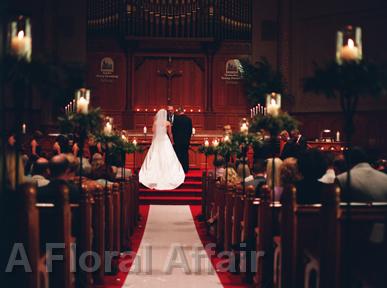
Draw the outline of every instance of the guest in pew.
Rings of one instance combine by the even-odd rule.
[[[387,175],[371,167],[371,166],[368,162],[368,157],[364,150],[358,147],[354,147],[354,148],[346,152],[345,156],[350,168],[350,189],[348,192],[347,181],[347,172],[337,176],[338,181],[342,189],[343,189],[342,200],[346,201],[350,200],[360,202],[387,202]]]
[[[329,152],[325,152],[324,156],[325,156],[327,167],[327,169],[325,173],[319,180],[321,182],[327,184],[332,184],[334,183],[336,178],[336,174],[334,169],[334,165],[335,155],[331,152],[327,151]]]
[[[266,176],[266,180],[267,184],[271,189],[274,187],[275,201],[279,201],[280,198],[283,190],[281,186],[280,175],[280,171],[283,161],[279,158],[274,158],[274,168],[273,165],[273,158],[269,158],[268,160],[267,158]],[[274,179],[274,184],[273,182]]]
[[[55,200],[55,190],[56,192],[59,185],[66,185],[69,187],[70,195],[70,203],[78,203],[80,199],[80,192],[78,187],[73,181],[73,175],[69,168],[69,162],[65,154],[60,154],[55,156],[49,161],[50,177],[50,183],[47,185],[39,188],[37,196],[39,202],[51,201]]]
[[[96,180],[103,180],[114,181],[116,175],[114,173],[112,167],[106,164],[102,155],[98,153],[97,153],[93,155],[93,157],[91,165],[91,173],[90,178]]]
[[[43,134],[40,130],[36,130],[33,134],[30,143],[30,149],[29,154],[31,159],[32,157],[33,161],[39,159],[37,158],[42,157],[42,150],[40,144],[41,139],[43,138]]]
[[[48,178],[49,178],[49,162],[47,159],[43,158],[38,158],[33,165],[32,170],[32,176],[31,178],[32,182],[36,183],[37,187],[42,187],[48,185],[50,182]]]
[[[289,132],[287,130],[283,130],[282,132],[281,130],[279,137],[280,135],[280,149],[279,154],[282,155],[284,148],[287,142],[289,141],[290,137]]]
[[[60,135],[56,137],[55,142],[53,146],[53,155],[65,154],[70,152],[71,150],[69,144],[69,139],[64,135]]]
[[[298,166],[302,179],[295,183],[297,190],[297,202],[301,204],[315,204],[321,202],[321,194],[323,190],[325,184],[318,180],[323,176],[327,169],[326,161],[322,152],[317,149],[311,149],[303,152],[300,156],[298,160]]]
[[[266,165],[265,161],[261,159],[254,162],[253,173],[254,175],[249,176],[250,179],[246,181],[246,186],[253,186],[255,189],[257,197],[258,195],[257,191],[258,192],[262,186],[266,183],[266,174],[265,176],[266,169]]]
[[[283,150],[281,154],[281,159],[285,159],[291,157],[298,158],[302,152],[306,150],[307,148],[307,143],[306,138],[302,136],[302,135],[298,129],[295,129],[291,131],[291,138],[284,146]]]
[[[301,180],[302,178],[298,168],[298,160],[295,158],[291,157],[284,160],[281,167],[280,168],[280,176],[281,186],[284,187],[295,183]]]
[[[241,183],[241,179],[238,175],[234,167],[230,162],[228,166],[225,170],[224,176],[225,177],[221,178],[221,182],[225,182],[227,177],[227,184],[235,186]],[[227,176],[226,175],[227,173]]]
[[[249,162],[247,157],[243,157],[245,158],[239,158],[236,164],[237,170],[236,170],[239,177],[239,178],[243,179],[244,176],[245,178],[251,175],[251,172],[249,166]]]
[[[225,162],[223,156],[219,155],[216,155],[216,157],[213,162],[213,164],[215,168],[215,173],[216,178],[219,182],[220,179],[224,178],[225,174]]]

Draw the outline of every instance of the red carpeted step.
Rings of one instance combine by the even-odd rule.
[[[187,173],[185,181],[181,186],[174,190],[152,190],[147,188],[143,186],[140,187],[140,204],[174,205],[198,205],[201,203],[202,185],[202,170],[192,170]]]
[[[144,189],[140,189],[140,196],[151,196],[170,197],[182,197],[193,196],[200,197],[202,193],[202,189],[194,189],[190,188],[192,189],[185,189],[165,190],[156,190]]]
[[[201,197],[185,197],[157,196],[140,196],[140,202],[141,204],[162,205],[200,205],[201,203]]]

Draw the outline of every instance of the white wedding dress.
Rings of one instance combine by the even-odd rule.
[[[185,181],[185,174],[181,164],[177,157],[171,142],[167,134],[167,112],[164,108],[157,112],[153,126],[153,138],[152,143],[146,156],[139,173],[139,181],[145,186],[151,189],[162,190],[172,190],[180,186]]]

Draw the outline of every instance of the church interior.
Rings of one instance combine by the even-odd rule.
[[[318,288],[387,287],[387,4],[384,0],[315,0],[11,0],[1,0],[0,5],[0,212],[0,286],[34,288],[193,287]]]

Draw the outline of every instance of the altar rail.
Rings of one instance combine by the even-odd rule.
[[[183,38],[211,38],[223,40],[251,40],[252,18],[252,0],[222,0],[218,1],[210,0],[123,0],[88,0],[88,31],[98,33],[115,33],[124,35],[130,37],[160,37]]]

